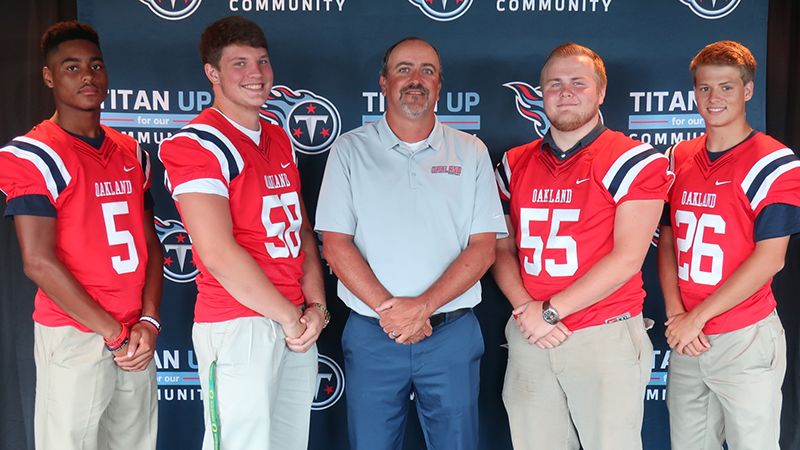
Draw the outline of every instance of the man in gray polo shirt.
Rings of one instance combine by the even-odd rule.
[[[506,236],[506,228],[486,147],[478,138],[440,124],[433,111],[441,88],[442,73],[438,51],[420,38],[405,38],[387,49],[379,82],[386,101],[386,116],[341,136],[331,150],[320,192],[315,228],[323,234],[323,254],[339,279],[338,295],[352,310],[342,337],[348,381],[347,392],[349,435],[353,450],[402,449],[409,394],[414,391],[428,448],[442,449],[476,449],[478,442],[478,417],[479,365],[484,346],[479,326],[471,308],[480,302],[480,278],[494,261],[495,239]]]

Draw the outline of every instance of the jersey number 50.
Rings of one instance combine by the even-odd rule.
[[[521,208],[520,215],[520,223],[521,233],[519,245],[521,249],[533,249],[532,259],[525,257],[523,266],[526,272],[537,277],[542,271],[542,254],[544,249],[554,250],[561,249],[565,254],[565,262],[560,263],[550,258],[544,260],[544,269],[551,277],[562,277],[571,276],[576,273],[578,266],[577,248],[576,241],[570,236],[559,236],[558,232],[562,222],[578,222],[580,213],[579,209],[553,209],[549,233],[545,241],[542,236],[532,235],[530,226],[531,222],[546,222],[551,219],[551,210],[542,208]]]
[[[679,278],[686,281],[691,280],[698,284],[715,285],[722,279],[722,272],[724,255],[720,245],[708,243],[704,241],[706,229],[712,229],[715,234],[725,234],[726,224],[721,216],[714,214],[701,214],[698,219],[694,213],[689,211],[677,210],[675,214],[675,227],[683,230],[683,224],[687,226],[684,238],[677,238],[678,260],[679,258],[678,273]],[[710,270],[705,271],[700,267],[703,257],[710,258]],[[680,264],[681,253],[688,253],[691,249],[691,257],[689,261]]]

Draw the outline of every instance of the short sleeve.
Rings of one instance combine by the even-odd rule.
[[[244,167],[244,162],[239,152],[227,137],[214,127],[202,124],[193,124],[183,128],[180,132],[160,144],[159,157],[165,168],[165,182],[167,189],[174,198],[183,193],[207,193],[228,197],[230,183],[240,174]]]
[[[25,137],[19,137],[4,147],[0,148],[0,189],[6,194],[9,207],[6,211],[6,216],[17,215],[33,215],[54,217],[56,212],[58,199],[71,181],[71,176],[60,156],[47,145],[40,141]]]
[[[794,236],[800,234],[800,207],[781,203],[776,203],[768,205],[762,209],[760,213],[757,217],[754,226],[754,240],[759,241],[774,238],[788,236]]]
[[[357,222],[354,207],[351,180],[351,169],[348,156],[353,149],[348,147],[349,145],[346,138],[340,137],[333,145],[329,153],[320,189],[316,212],[315,231],[321,232],[328,231],[354,235]]]
[[[764,208],[770,205],[780,203],[796,206],[800,206],[800,161],[791,150],[785,148],[770,153],[762,157],[748,172],[744,178],[741,186],[755,216],[759,216]]]
[[[641,144],[619,155],[603,177],[602,182],[617,205],[629,200],[659,200],[666,201],[668,192],[674,179],[673,173],[667,169],[669,162],[666,156],[646,144]]]
[[[508,236],[503,210],[498,193],[498,184],[496,173],[492,171],[492,164],[485,145],[478,140],[476,147],[477,155],[475,202],[470,230],[470,234],[491,232],[496,233],[498,238],[502,238]]]

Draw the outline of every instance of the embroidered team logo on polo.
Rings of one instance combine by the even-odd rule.
[[[302,153],[314,155],[322,153],[328,150],[341,131],[341,119],[337,108],[326,98],[307,90],[300,89],[295,91],[286,86],[278,85],[273,87],[267,102],[263,104],[260,110],[260,116],[264,119],[279,126],[283,127],[290,138],[296,150]]]
[[[318,354],[318,370],[316,392],[311,408],[313,410],[323,410],[331,407],[341,398],[344,391],[345,383],[345,379],[342,370],[335,360],[322,354]]]
[[[181,283],[189,283],[194,281],[199,272],[193,261],[191,245],[191,239],[182,223],[176,220],[165,220],[155,217],[155,226],[157,234],[162,245],[164,254],[163,265],[163,273],[166,278],[174,282]]]
[[[680,2],[687,6],[697,15],[706,19],[718,19],[731,13],[739,4],[741,0],[680,0]]]
[[[550,127],[550,123],[545,114],[542,94],[540,86],[534,87],[527,83],[520,81],[512,81],[502,85],[514,91],[516,99],[516,107],[519,114],[527,120],[531,121],[534,125],[534,129],[539,137],[544,137]]]
[[[454,165],[440,165],[436,166],[431,166],[431,174],[447,174],[451,175],[460,176],[462,171],[462,167]]]
[[[193,14],[198,8],[202,0],[138,0],[147,6],[153,13],[162,18],[168,20],[181,20]]]
[[[410,3],[418,8],[428,17],[437,21],[451,21],[459,18],[469,9],[474,0],[409,0]]]

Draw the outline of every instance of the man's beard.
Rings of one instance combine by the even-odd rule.
[[[404,113],[411,118],[418,118],[431,109],[430,92],[427,88],[419,84],[411,84],[400,90],[400,105]],[[421,106],[418,103],[410,104],[403,102],[403,96],[410,90],[417,90],[422,91],[426,101]]]
[[[552,126],[556,129],[563,132],[570,132],[578,129],[585,125],[596,118],[599,110],[595,109],[585,113],[563,113],[554,118],[548,118],[550,121]]]

